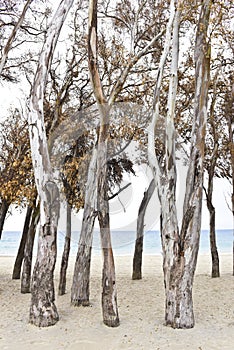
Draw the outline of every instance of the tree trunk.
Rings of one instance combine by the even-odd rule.
[[[100,229],[101,240],[103,255],[102,287],[102,304],[103,320],[104,324],[110,327],[117,327],[119,324],[119,320],[117,302],[117,295],[114,260],[111,242],[109,215],[109,205],[107,191],[107,138],[108,124],[102,123],[100,127],[100,131],[98,149],[97,174],[98,184],[97,191],[98,194],[97,199],[98,217]]]
[[[67,201],[67,209],[66,228],[66,236],[65,238],[64,249],[61,263],[60,276],[59,287],[58,294],[60,295],[64,295],[66,291],[66,275],[68,264],[70,250],[71,232],[71,207],[69,203]]]
[[[24,251],[28,233],[29,231],[29,227],[32,214],[33,208],[32,206],[28,206],[25,219],[23,231],[20,244],[15,262],[12,277],[12,279],[20,279],[21,269],[22,264],[24,257]]]
[[[133,262],[133,269],[132,278],[133,280],[137,280],[142,278],[142,256],[143,250],[144,228],[144,220],[147,207],[155,189],[155,182],[153,178],[148,188],[144,193],[142,201],[139,208],[137,222],[137,235],[135,244],[135,248]]]
[[[219,257],[216,242],[215,220],[215,209],[211,202],[208,208],[209,209],[210,217],[210,245],[212,261],[212,270],[211,277],[213,278],[220,277],[219,264]]]
[[[85,202],[82,225],[79,242],[78,250],[75,264],[71,294],[71,301],[72,305],[77,306],[83,305],[84,306],[89,306],[89,296],[90,292],[89,288],[90,276],[90,268],[92,247],[93,235],[93,229],[95,221],[97,214],[97,206],[96,202],[97,198],[97,185],[96,183],[97,179],[96,174],[97,150],[94,148],[91,161],[90,162],[87,182],[86,187]]]
[[[10,206],[5,199],[3,199],[1,204],[0,211],[0,240],[2,235],[5,219],[9,208],[9,206]]]
[[[99,222],[103,255],[103,271],[102,284],[103,288],[102,297],[103,322],[108,326],[115,327],[119,325],[119,321],[117,303],[117,296],[115,276],[115,270],[114,261],[111,243],[109,216],[109,206],[107,190],[107,154],[108,146],[109,124],[109,112],[116,96],[117,90],[120,91],[121,87],[124,82],[118,82],[119,86],[114,89],[115,93],[111,95],[108,104],[104,95],[97,64],[97,0],[90,0],[89,5],[88,47],[88,59],[90,76],[93,90],[99,111],[100,119],[100,124],[97,151],[97,203],[98,218]]]
[[[31,272],[32,268],[33,247],[35,238],[36,228],[39,222],[39,204],[36,208],[35,206],[32,216],[29,229],[27,235],[24,252],[23,266],[21,278],[21,293],[25,294],[26,293],[30,293]]]
[[[178,243],[177,245],[175,240],[164,247],[164,269],[166,292],[166,313],[165,317],[166,323],[174,328],[190,328],[194,326],[194,319],[192,295],[193,282],[196,265],[199,246],[201,223],[202,193],[203,185],[203,172],[204,148],[207,113],[207,100],[209,81],[210,55],[207,40],[207,33],[209,22],[210,9],[212,1],[207,0],[202,3],[197,29],[195,48],[195,60],[196,64],[195,75],[195,111],[191,152],[187,176],[182,225]],[[169,258],[171,254],[167,254],[166,250],[171,244],[174,250],[169,250],[172,254],[173,258]]]
[[[57,228],[59,216],[60,206],[59,190],[54,180],[53,172],[50,160],[44,118],[43,102],[47,79],[53,56],[60,32],[67,15],[73,3],[73,0],[62,0],[59,5],[52,21],[48,27],[44,44],[40,56],[31,92],[28,115],[30,142],[35,181],[40,202],[40,228],[39,232],[37,257],[32,278],[31,287],[31,302],[29,318],[29,322],[37,326],[44,327],[54,325],[59,319],[59,317],[55,303],[54,282],[54,271],[57,253]]]

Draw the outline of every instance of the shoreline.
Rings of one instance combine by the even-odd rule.
[[[60,260],[58,256],[55,272],[55,287],[56,299],[60,320],[56,325],[48,328],[38,328],[28,323],[28,316],[30,301],[30,294],[20,294],[20,280],[11,280],[12,269],[14,262],[14,257],[0,257],[0,349],[5,350],[29,350],[34,349],[63,350],[119,350],[123,349],[136,350],[173,350],[202,350],[228,350],[233,348],[234,321],[233,297],[234,293],[234,278],[232,274],[232,254],[220,254],[220,263],[221,277],[213,279],[210,276],[210,266],[211,258],[200,253],[195,276],[193,297],[195,318],[196,322],[194,329],[184,330],[176,330],[164,326],[164,291],[162,265],[162,258],[158,255],[143,256],[143,280],[131,281],[132,263],[132,256],[115,256],[117,289],[120,324],[119,328],[109,328],[102,324],[101,299],[102,256],[94,256],[91,262],[90,307],[81,307],[77,308],[70,305],[70,292],[74,263],[74,256],[69,261],[67,276],[67,293],[63,296],[57,296],[57,290],[59,279]]]

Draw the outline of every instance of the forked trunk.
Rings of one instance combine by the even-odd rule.
[[[68,264],[70,250],[71,234],[71,207],[69,203],[67,203],[67,207],[66,224],[66,233],[64,247],[61,264],[60,273],[60,277],[58,293],[60,295],[64,295],[66,291],[66,275]]]
[[[29,231],[29,227],[32,214],[33,208],[32,206],[28,206],[25,219],[23,231],[21,239],[20,244],[15,262],[12,277],[12,279],[20,279],[21,272],[21,268],[24,257],[24,251],[28,233]]]
[[[142,201],[139,208],[137,222],[137,235],[135,244],[135,248],[133,262],[133,269],[132,278],[133,280],[137,280],[142,278],[142,255],[143,251],[144,229],[144,220],[147,207],[155,189],[155,182],[153,178],[148,188],[144,193]]]
[[[5,199],[3,199],[0,207],[0,240],[1,238],[3,229],[6,216],[7,213],[10,205],[9,205]]]
[[[93,237],[93,229],[95,221],[97,214],[97,206],[96,202],[97,198],[97,179],[96,174],[97,150],[94,148],[91,161],[90,160],[89,170],[86,188],[85,203],[82,224],[77,255],[75,264],[72,287],[71,292],[71,303],[75,306],[81,306],[79,305],[88,306],[89,304],[89,300],[90,290],[89,286],[90,282],[90,271],[91,257]]]
[[[32,216],[30,226],[28,231],[27,236],[24,252],[23,266],[22,270],[21,281],[21,293],[30,293],[31,273],[32,269],[32,265],[33,249],[35,237],[36,229],[37,226],[39,221],[39,204],[34,210]]]

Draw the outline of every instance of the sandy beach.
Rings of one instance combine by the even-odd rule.
[[[73,350],[117,350],[121,349],[142,350],[186,349],[195,350],[233,350],[234,334],[234,278],[232,274],[232,255],[224,255],[220,256],[221,268],[221,278],[215,279],[210,279],[210,256],[202,254],[199,258],[194,284],[194,308],[196,320],[195,328],[188,330],[176,330],[164,326],[164,293],[161,256],[145,256],[143,263],[143,279],[139,281],[131,281],[132,257],[115,257],[116,267],[120,324],[119,328],[111,329],[102,324],[101,303],[101,277],[102,261],[101,257],[94,257],[92,261],[91,292],[91,307],[82,308],[75,308],[70,305],[70,291],[74,262],[74,258],[71,259],[68,270],[67,295],[56,297],[56,302],[61,320],[54,326],[47,328],[38,328],[28,323],[28,318],[30,295],[24,295],[20,293],[20,281],[11,280],[12,269],[14,261],[14,257],[0,257],[0,350],[23,350],[39,350],[43,349],[58,350],[62,349]],[[58,257],[55,275],[55,284],[57,292],[59,265],[62,258]]]

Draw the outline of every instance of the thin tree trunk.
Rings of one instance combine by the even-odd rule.
[[[30,224],[31,217],[32,215],[33,208],[30,204],[30,206],[28,206],[25,218],[24,226],[21,239],[20,244],[15,262],[12,277],[12,279],[20,279],[22,263],[24,258],[24,251]]]
[[[209,205],[210,221],[210,243],[212,262],[212,268],[211,277],[213,278],[220,277],[219,262],[219,258],[217,246],[216,241],[215,221],[215,209],[211,202]]]
[[[89,16],[88,39],[88,59],[90,76],[93,90],[98,107],[100,118],[100,124],[97,151],[97,207],[103,255],[103,266],[102,285],[103,289],[102,296],[102,301],[103,321],[106,326],[115,327],[119,325],[119,320],[117,304],[117,294],[115,276],[115,270],[113,254],[111,243],[109,216],[109,206],[107,190],[107,156],[108,146],[109,124],[109,114],[112,103],[114,102],[115,94],[110,98],[109,105],[104,95],[97,65],[97,0],[90,0],[89,5]]]
[[[66,291],[66,275],[68,264],[70,250],[71,232],[71,207],[69,203],[67,201],[67,206],[66,225],[66,236],[65,238],[64,249],[61,263],[60,276],[59,286],[58,293],[60,295],[64,295]]]
[[[0,211],[0,240],[2,235],[5,219],[9,208],[9,206],[10,206],[5,199],[3,199],[1,204]]]
[[[98,216],[100,231],[103,256],[102,286],[103,289],[102,294],[102,304],[103,320],[104,324],[110,327],[117,327],[119,324],[119,320],[117,302],[117,295],[114,260],[111,241],[109,211],[109,204],[107,196],[107,145],[108,129],[109,125],[105,115],[101,122],[100,129],[98,148],[97,171],[97,176],[98,184],[97,188],[98,198],[97,202]]]
[[[135,248],[133,262],[133,269],[132,278],[133,280],[137,280],[142,278],[142,256],[143,250],[144,228],[144,220],[147,207],[155,189],[155,182],[153,178],[148,188],[144,193],[142,201],[139,208],[137,222],[137,235],[135,244]]]
[[[26,293],[30,293],[30,289],[31,275],[32,265],[33,249],[35,237],[36,229],[39,222],[40,215],[39,212],[39,204],[38,206],[34,208],[31,220],[29,229],[27,235],[26,243],[25,244],[24,255],[22,272],[21,279],[21,293],[25,294]]]
[[[11,34],[8,39],[6,44],[3,50],[1,59],[0,64],[0,74],[1,76],[2,72],[7,60],[8,54],[12,46],[12,44],[14,40],[19,29],[23,22],[27,11],[29,7],[33,0],[27,0],[24,7],[22,12],[18,20],[13,29]]]
[[[219,262],[219,258],[218,251],[216,243],[215,217],[215,208],[212,202],[213,192],[213,181],[215,168],[218,156],[218,144],[216,143],[214,147],[214,148],[210,162],[210,165],[208,171],[208,188],[206,192],[205,190],[206,196],[207,207],[210,215],[210,246],[212,261],[212,268],[211,277],[213,278],[220,277]],[[215,125],[213,125],[213,128],[215,128]]]
[[[97,198],[97,185],[96,183],[97,179],[96,174],[97,150],[94,148],[91,161],[90,162],[87,182],[86,187],[85,202],[83,218],[79,242],[78,250],[75,264],[71,294],[71,301],[72,305],[77,306],[89,306],[89,300],[90,290],[89,286],[90,278],[90,270],[91,258],[93,235],[93,229],[95,221],[97,214],[97,206],[96,202]]]
[[[60,200],[59,191],[54,179],[52,168],[49,156],[47,139],[44,118],[43,102],[48,73],[61,29],[68,13],[73,3],[73,0],[62,0],[59,5],[52,21],[48,27],[46,38],[41,52],[32,88],[28,113],[29,127],[29,131],[33,166],[36,184],[40,202],[40,227],[38,241],[38,251],[31,284],[31,302],[29,318],[29,322],[37,326],[44,327],[54,325],[59,319],[58,311],[55,304],[54,281],[54,271],[57,254],[57,230],[60,207]]]
[[[231,90],[230,99],[227,103],[227,107],[226,105],[227,110],[229,134],[229,140],[230,150],[231,160],[232,180],[231,178],[232,183],[231,206],[232,206],[231,211],[232,209],[233,221],[233,228],[234,226],[234,115],[233,111],[234,107],[234,84],[232,81],[231,86]],[[233,233],[233,277],[234,275],[234,231]]]

